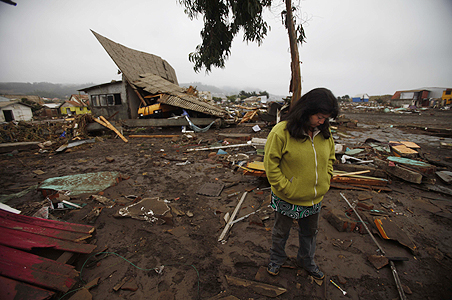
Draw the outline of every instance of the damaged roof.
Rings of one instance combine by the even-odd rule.
[[[186,93],[186,89],[179,86],[177,80],[175,71],[168,62],[155,55],[131,49],[108,39],[97,33],[92,31],[98,40],[121,71],[130,84],[143,90],[151,94],[160,94],[164,95],[159,99],[159,102],[178,107],[203,113],[214,116],[223,118],[227,116],[227,112],[220,108],[209,103],[203,98]]]
[[[152,94],[164,94],[158,101],[158,102],[191,110],[200,112],[219,117],[225,117],[226,111],[208,103],[202,98],[185,93],[185,89],[164,79],[159,76],[150,73],[141,75],[140,80],[134,82],[133,84]]]
[[[129,48],[113,41],[91,30],[97,39],[127,79],[131,83],[139,79],[139,75],[142,74],[150,73],[161,76],[163,78],[173,83],[178,84],[178,83],[175,71],[167,61],[158,56]]]

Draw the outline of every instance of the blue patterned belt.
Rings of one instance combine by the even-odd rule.
[[[273,210],[291,218],[296,219],[304,218],[320,212],[321,208],[321,202],[317,203],[312,206],[301,206],[289,203],[285,201],[278,197],[272,192],[271,195],[271,206]]]

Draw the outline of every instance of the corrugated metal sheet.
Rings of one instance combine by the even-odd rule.
[[[178,84],[178,83],[175,71],[169,63],[158,56],[140,51],[134,50],[112,41],[105,37],[93,31],[92,31],[95,36],[121,71],[130,82],[139,80],[139,74],[152,73],[160,76],[168,80],[173,83]]]
[[[133,82],[133,84],[152,94],[164,94],[164,96],[160,98],[159,102],[183,108],[219,117],[226,117],[227,113],[226,111],[208,103],[202,98],[193,96],[185,93],[185,89],[164,79],[159,76],[152,74],[140,75],[140,80]]]

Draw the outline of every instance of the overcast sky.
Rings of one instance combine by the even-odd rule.
[[[203,70],[197,75],[187,57],[201,41],[202,19],[191,21],[176,0],[15,0],[17,7],[0,1],[0,82],[14,82],[91,83],[98,84],[120,79],[117,67],[89,29],[127,47],[159,56],[169,62],[176,71],[179,83],[190,83],[199,82],[219,87],[230,86],[249,91],[266,91],[272,94],[287,96],[290,79],[290,55],[287,34],[279,18],[282,0],[274,0],[278,5],[264,15],[272,30],[259,48],[255,43],[245,44],[240,35],[234,40],[231,55],[224,69],[214,69],[207,76]],[[301,4],[301,15],[305,21],[304,26],[308,42],[299,48],[303,80],[302,85],[303,93],[320,86],[329,88],[337,96],[365,93],[372,95],[392,94],[396,91],[426,87],[452,87],[452,0],[303,0]]]

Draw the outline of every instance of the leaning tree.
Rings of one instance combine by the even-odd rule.
[[[192,20],[203,14],[204,27],[201,31],[202,43],[196,47],[195,51],[189,54],[189,58],[190,62],[194,63],[194,71],[198,72],[205,68],[207,73],[211,71],[212,67],[225,68],[225,62],[229,56],[234,37],[239,33],[240,29],[244,30],[243,39],[247,42],[256,42],[260,46],[267,34],[269,27],[263,18],[263,12],[265,8],[270,9],[272,3],[277,1],[273,0],[178,0],[180,4],[185,7],[185,12]],[[291,105],[301,97],[301,75],[298,48],[298,43],[302,44],[305,40],[305,33],[301,22],[297,24],[294,14],[297,8],[292,5],[292,0],[279,0],[285,2],[285,8],[281,13],[282,21],[288,32],[291,57],[291,78],[289,90],[292,94],[292,98]]]

